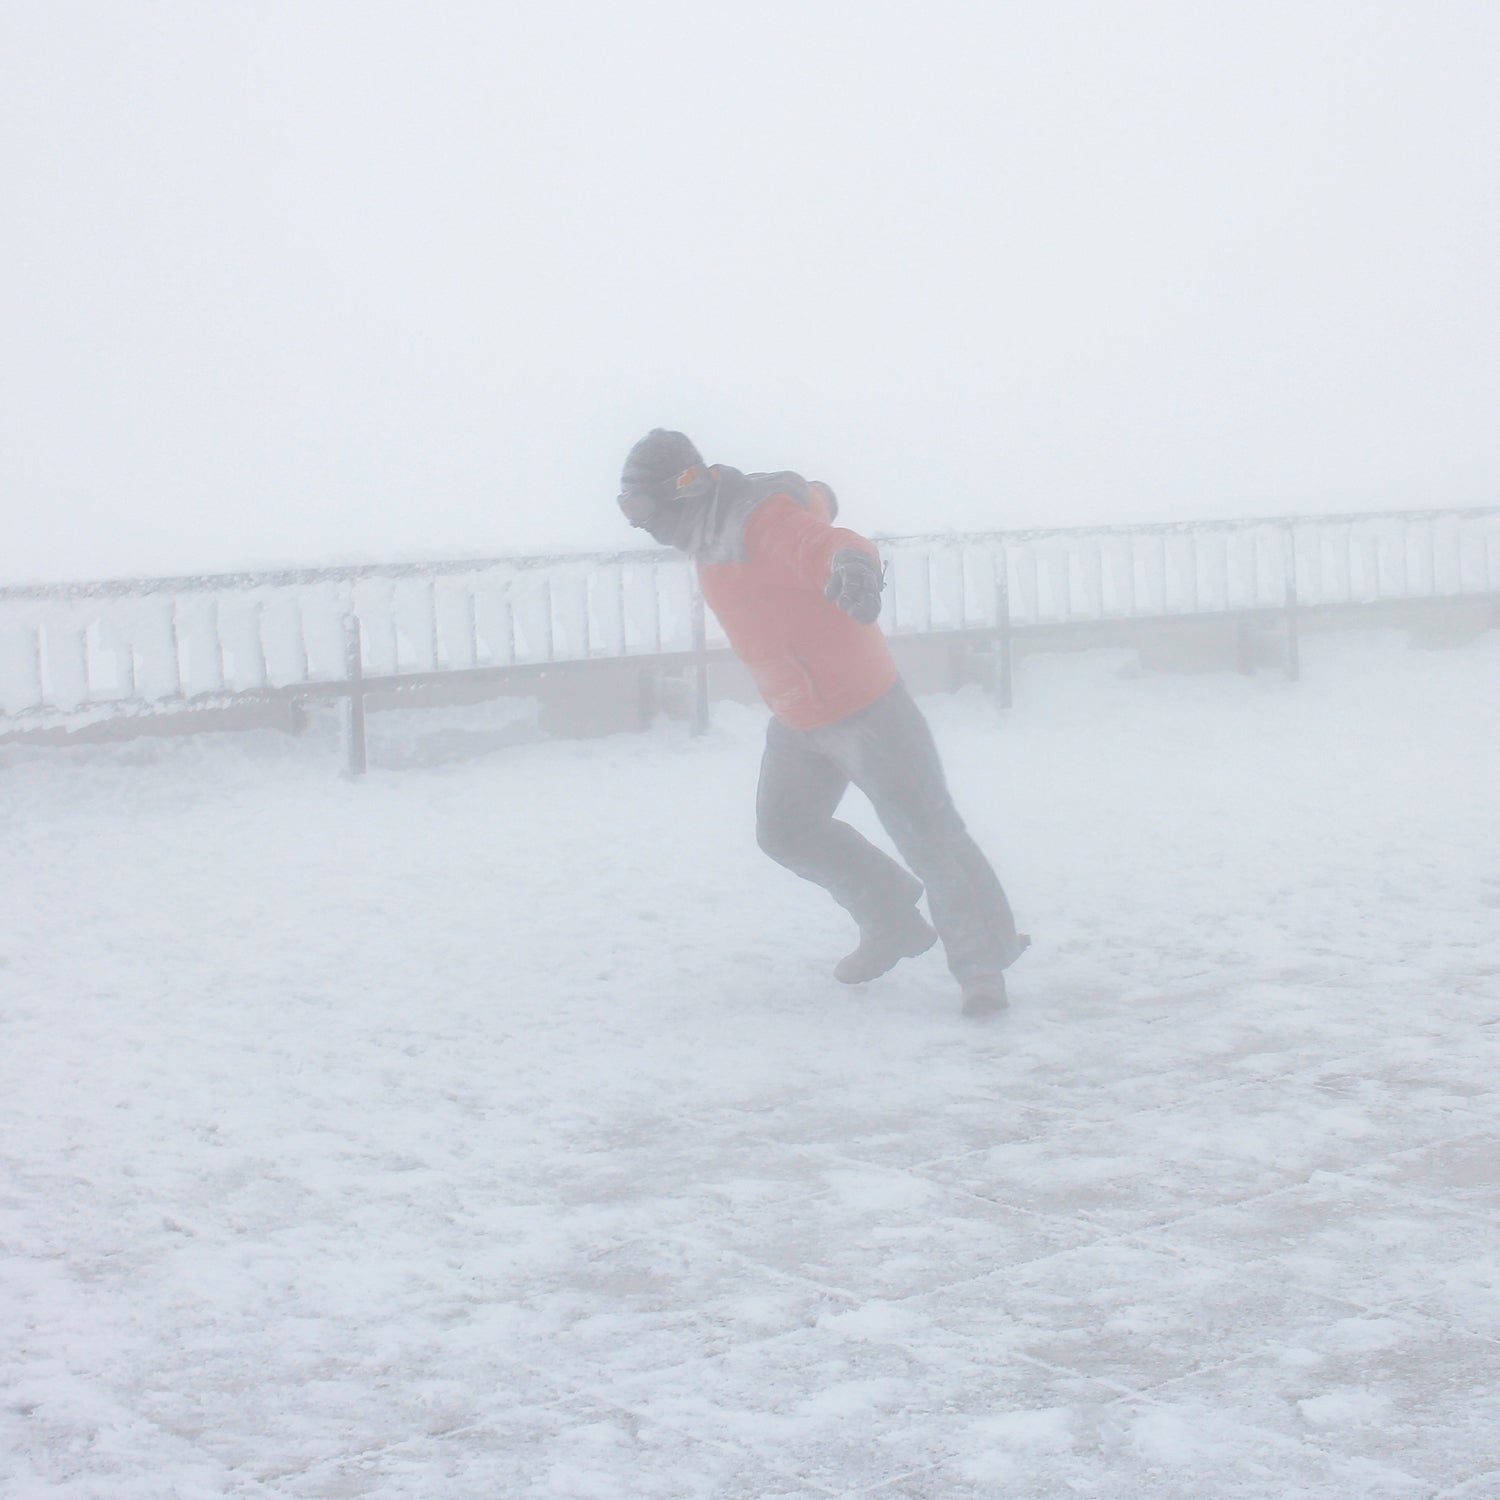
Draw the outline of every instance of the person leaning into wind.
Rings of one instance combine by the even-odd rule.
[[[657,428],[633,446],[623,467],[619,505],[630,523],[694,559],[703,595],[771,711],[757,794],[757,839],[771,859],[828,891],[859,925],[859,945],[835,965],[834,978],[851,985],[872,980],[940,939],[967,1016],[988,1015],[1006,1006],[1004,971],[1027,947],[994,870],[967,831],[951,799],[929,726],[901,680],[879,625],[883,572],[875,543],[834,523],[838,505],[830,487],[789,472],[748,475],[722,464],[708,465],[683,433]],[[866,794],[908,870],[833,815],[850,782]],[[932,927],[917,909],[925,885]]]

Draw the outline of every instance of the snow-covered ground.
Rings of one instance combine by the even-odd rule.
[[[1415,652],[1397,636],[1309,637],[1299,685],[1278,676],[1141,676],[1120,653],[1027,661],[1008,718],[978,695],[926,699],[961,808],[1000,869],[1034,948],[1011,973],[1012,1011],[990,1024],[965,1023],[936,951],[857,991],[827,977],[851,936],[840,912],[754,849],[751,811],[763,716],[723,704],[701,740],[668,723],[645,735],[551,744],[517,729],[499,749],[436,719],[374,720],[376,770],[350,783],[327,732],[1,752],[0,1491],[12,1500],[382,1497],[386,1500],[787,1500],[819,1497],[1230,1500],[1500,1496],[1500,634],[1455,651]]]

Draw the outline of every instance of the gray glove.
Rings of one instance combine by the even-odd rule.
[[[835,552],[825,593],[827,599],[862,625],[873,623],[880,613],[881,603],[880,595],[884,585],[883,570],[877,561],[861,549],[846,548]]]

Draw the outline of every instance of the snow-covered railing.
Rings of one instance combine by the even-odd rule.
[[[308,693],[347,682],[350,624],[356,621],[364,679],[401,679],[480,669],[525,669],[597,658],[654,657],[693,650],[695,601],[690,572],[672,554],[638,552],[472,562],[356,567],[0,589],[0,727],[34,721],[78,723],[105,716],[205,705],[255,695]]]
[[[673,552],[627,552],[0,588],[0,731],[79,726],[99,718],[172,711],[264,696],[346,696],[351,679],[390,684],[455,673],[521,673],[600,660],[695,661],[700,666],[724,641],[695,593],[691,569]],[[881,538],[889,569],[884,626],[894,636],[1010,631],[1091,622],[1281,612],[1412,599],[1500,595],[1500,506],[1479,509]]]
[[[1202,522],[896,538],[881,542],[889,563],[887,629],[899,633],[987,628],[1004,613],[1011,628],[1082,622],[1261,612],[1500,593],[1500,507],[1458,510]]]

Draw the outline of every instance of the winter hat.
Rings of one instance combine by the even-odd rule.
[[[659,497],[684,470],[703,465],[703,459],[692,441],[680,432],[656,428],[636,443],[628,454],[621,476],[621,492],[655,492]]]

